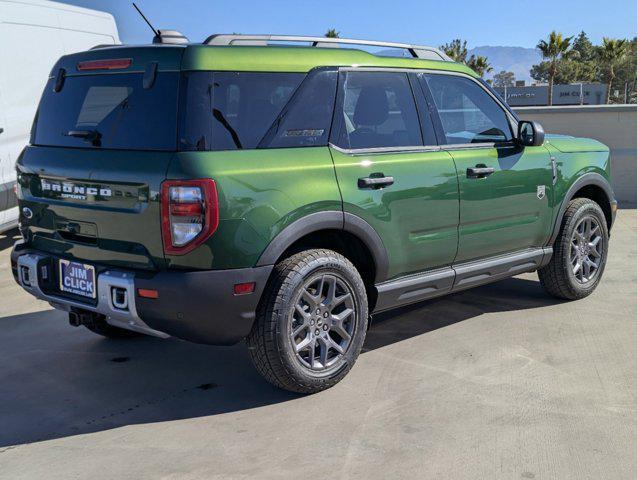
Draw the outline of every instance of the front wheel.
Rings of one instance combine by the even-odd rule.
[[[277,264],[258,309],[255,323],[247,341],[252,361],[256,368],[269,382],[283,389],[300,393],[314,393],[328,388],[339,382],[353,366],[362,348],[367,329],[368,307],[365,286],[359,273],[349,260],[334,251],[322,249],[302,251]]]
[[[574,300],[583,298],[591,294],[600,282],[606,264],[609,241],[609,233],[604,213],[596,202],[586,198],[577,198],[570,202],[565,212],[559,234],[554,245],[554,253],[549,264],[537,271],[542,285],[549,294],[561,299]]]

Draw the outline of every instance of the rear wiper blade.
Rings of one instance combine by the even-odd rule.
[[[213,117],[222,124],[222,125],[230,134],[233,141],[238,149],[242,149],[243,148],[238,135],[236,131],[225,118],[220,110],[216,109],[213,109]]]
[[[67,132],[66,136],[68,136],[76,138],[80,138],[92,143],[93,146],[101,146],[101,141],[102,135],[99,131],[95,130],[72,130]]]

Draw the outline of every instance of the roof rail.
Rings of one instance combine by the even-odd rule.
[[[432,47],[389,42],[336,38],[305,36],[279,35],[215,34],[208,37],[202,44],[207,45],[224,46],[233,45],[268,46],[271,42],[308,43],[313,47],[332,48],[337,48],[341,45],[359,45],[385,47],[390,48],[403,49],[408,51],[412,57],[421,59],[454,61],[439,49]]]

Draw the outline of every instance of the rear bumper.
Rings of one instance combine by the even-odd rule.
[[[235,344],[249,334],[255,318],[257,306],[273,266],[242,269],[186,272],[165,272],[156,274],[153,278],[135,280],[136,288],[154,289],[159,292],[159,299],[137,298],[137,309],[141,317],[150,327],[180,338],[199,343],[223,345]],[[234,284],[255,282],[255,289],[253,293],[245,295],[233,295]]]
[[[231,345],[243,339],[251,330],[256,314],[256,308],[272,268],[268,266],[243,269],[203,271],[167,271],[149,275],[121,269],[99,269],[97,276],[97,301],[91,304],[80,300],[71,299],[44,289],[41,266],[50,261],[51,257],[45,253],[26,249],[20,244],[16,244],[11,254],[12,269],[15,279],[27,292],[61,310],[80,309],[104,314],[108,322],[114,326],[164,338],[172,336],[199,343],[222,345]],[[114,306],[111,288],[122,288],[127,291],[128,301],[125,309]],[[234,295],[234,284],[256,282],[253,293],[245,295]],[[140,288],[158,291],[158,298],[153,299],[140,297],[137,293]]]

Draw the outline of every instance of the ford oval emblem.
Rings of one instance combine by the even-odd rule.
[[[25,206],[22,210],[22,212],[25,218],[27,219],[31,219],[33,216],[33,212],[30,208],[26,207]]]

